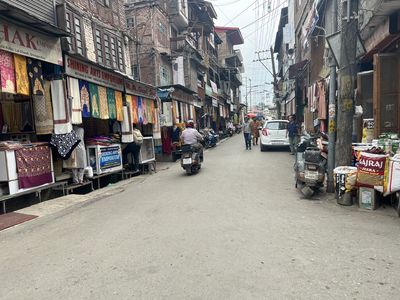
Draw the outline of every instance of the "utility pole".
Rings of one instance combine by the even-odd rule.
[[[250,87],[249,90],[250,88],[249,94],[250,92],[250,110],[252,106],[252,91],[251,80],[249,77],[248,79],[250,83]]]
[[[352,131],[354,111],[354,93],[356,69],[356,38],[358,27],[358,21],[353,14],[358,12],[358,0],[347,0],[346,4],[347,8],[342,2],[341,39],[339,79],[339,98],[337,114],[337,122],[341,126],[337,126],[336,157],[336,165],[341,166],[348,166],[351,162]]]
[[[272,69],[272,73],[274,81],[273,84],[274,97],[276,96],[276,92],[278,89],[277,77],[275,67],[275,61],[273,51],[273,49],[271,45],[270,51],[271,55]],[[277,103],[277,110],[278,118],[281,119],[281,110],[280,103]]]
[[[327,192],[332,193],[335,191],[334,186],[334,178],[333,171],[335,167],[335,159],[336,125],[336,65],[335,60],[333,56],[332,51],[330,51],[329,58],[330,73],[329,92],[329,120],[328,131],[329,135],[328,154],[327,187]],[[330,33],[335,33],[337,30],[337,2],[333,0],[332,5],[331,21],[332,27],[332,32]]]

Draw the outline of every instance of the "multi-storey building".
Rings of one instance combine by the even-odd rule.
[[[240,91],[240,87],[242,84],[242,77],[241,75],[244,71],[243,58],[240,50],[235,48],[235,46],[243,44],[244,42],[240,29],[236,27],[217,27],[215,29],[222,42],[218,49],[218,55],[220,67],[221,88],[224,94],[226,101],[225,109],[227,114],[230,116],[239,113],[241,98]]]

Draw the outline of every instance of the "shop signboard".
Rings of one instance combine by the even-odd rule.
[[[67,75],[80,79],[103,86],[115,89],[115,90],[124,91],[124,81],[123,77],[118,75],[114,73],[103,69],[87,62],[74,58],[70,56],[66,55],[65,58],[65,71]]]
[[[128,94],[140,96],[150,99],[154,99],[156,96],[156,91],[155,87],[137,81],[126,79],[124,79],[124,83],[126,92]]]
[[[100,168],[102,171],[120,166],[121,164],[121,156],[120,147],[118,146],[113,146],[109,147],[104,147],[100,149],[100,153],[99,164]]]
[[[61,45],[60,38],[46,35],[40,33],[8,22],[0,19],[0,49],[24,56],[59,65],[63,65]]]

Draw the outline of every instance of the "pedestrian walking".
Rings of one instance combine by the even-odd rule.
[[[244,141],[245,139],[246,150],[251,150],[251,139],[252,125],[252,121],[247,117],[245,117],[244,122],[242,128],[243,126]]]
[[[258,140],[260,135],[259,131],[260,123],[259,121],[255,119],[251,124],[252,124],[252,136],[253,146],[256,145],[258,145]]]
[[[300,129],[298,124],[296,121],[296,117],[295,115],[291,115],[290,117],[289,115],[288,132],[291,155],[294,155],[296,151],[298,141],[298,137],[300,133]]]

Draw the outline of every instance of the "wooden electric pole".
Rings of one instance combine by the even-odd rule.
[[[354,111],[354,94],[356,70],[356,51],[357,41],[358,21],[355,17],[358,11],[358,0],[348,0],[342,3],[341,24],[341,41],[339,71],[339,94],[337,114],[337,134],[335,158],[336,166],[349,166],[351,162],[352,148],[352,131]]]

